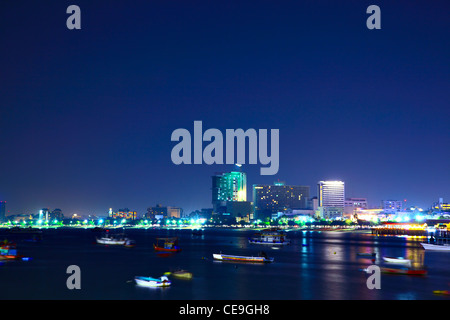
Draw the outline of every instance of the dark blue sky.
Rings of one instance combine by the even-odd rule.
[[[188,211],[211,206],[211,175],[218,171],[229,171],[233,166],[173,165],[169,154],[175,143],[169,140],[174,129],[183,128],[193,131],[193,120],[202,120],[204,129],[280,129],[280,169],[276,176],[259,176],[260,165],[247,165],[249,197],[252,184],[272,182],[279,179],[289,184],[310,185],[313,197],[319,180],[340,179],[345,181],[347,197],[368,197],[370,205],[377,206],[382,199],[408,199],[408,204],[426,207],[441,197],[450,202],[450,116],[450,3],[446,1],[185,1],[43,1],[17,1],[0,2],[0,169],[0,200],[7,200],[9,213],[36,212],[42,207],[61,208],[65,214],[103,214],[110,208],[128,207],[141,213],[157,203],[181,207]],[[71,3],[81,7],[81,30],[68,30],[66,9]],[[368,30],[366,9],[371,3],[381,7],[381,30]]]

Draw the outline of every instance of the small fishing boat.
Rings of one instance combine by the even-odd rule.
[[[285,233],[276,229],[277,228],[270,228],[272,229],[267,229],[263,230],[259,233],[254,234],[253,236],[249,238],[249,243],[254,244],[259,244],[280,245],[286,245],[290,244],[290,240],[288,239],[287,238]]]
[[[216,260],[224,261],[241,262],[266,263],[270,263],[274,261],[274,257],[270,258],[264,253],[261,253],[257,256],[248,256],[228,255],[220,253],[218,254],[213,254],[213,258]]]
[[[427,270],[423,269],[419,269],[401,268],[388,268],[382,267],[381,270],[381,272],[390,274],[403,275],[423,276],[424,276],[427,274]]]
[[[426,250],[435,251],[449,251],[450,253],[450,244],[435,244],[425,243],[421,243],[422,247]]]
[[[8,242],[6,239],[0,247],[0,260],[13,260],[23,258],[23,256],[22,255],[18,255],[17,251],[16,244],[12,242]]]
[[[166,287],[171,285],[171,281],[165,276],[161,276],[160,278],[155,278],[140,276],[136,276],[135,279],[136,284],[141,286],[152,287]]]
[[[399,264],[404,265],[411,266],[411,260],[403,258],[404,257],[383,257],[383,260],[386,262],[395,264]]]
[[[153,244],[155,252],[156,251],[175,252],[179,252],[182,250],[181,249],[178,245],[178,239],[177,237],[174,237],[170,238],[156,238],[157,242],[156,244]]]
[[[108,233],[105,233],[104,235],[100,237],[96,237],[96,241],[98,244],[109,245],[124,245],[131,240],[124,235],[126,234],[120,234],[112,235]]]
[[[9,240],[4,240],[2,245],[0,247],[0,260],[10,260],[22,259],[24,260],[29,258],[25,258],[17,253],[17,248],[16,243],[12,242],[7,241]]]

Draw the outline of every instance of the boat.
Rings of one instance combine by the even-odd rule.
[[[167,276],[162,276],[159,278],[155,278],[140,276],[136,276],[135,279],[136,284],[141,286],[152,287],[166,287],[171,285],[171,281],[169,280]]]
[[[164,273],[164,275],[171,275],[178,278],[185,279],[192,279],[193,275],[192,273],[185,270],[176,270],[178,271],[168,272]]]
[[[403,258],[404,257],[383,257],[383,260],[389,263],[400,264],[404,265],[411,266],[411,260]]]
[[[426,276],[425,275],[427,274],[427,270],[423,269],[419,269],[401,268],[390,268],[382,267],[381,270],[381,272],[390,274],[403,275]]]
[[[128,238],[122,233],[123,234],[112,235],[108,233],[106,233],[106,234],[100,237],[96,237],[96,241],[98,244],[109,245],[124,245],[128,242],[132,240]]]
[[[287,238],[285,233],[275,228],[270,228],[272,229],[265,229],[249,238],[249,243],[254,244],[260,244],[281,245],[289,245],[291,240],[287,239]]]
[[[425,250],[436,251],[449,251],[450,253],[450,244],[436,244],[424,243],[420,243]]]
[[[218,254],[213,254],[213,258],[216,260],[224,261],[241,262],[264,263],[270,263],[274,261],[273,257],[269,258],[266,254],[262,252],[257,256],[248,256],[228,255],[220,253]]]
[[[156,251],[175,252],[179,252],[182,250],[181,249],[178,245],[178,239],[177,237],[174,237],[170,238],[156,238],[157,242],[156,244],[153,244],[155,252]]]
[[[437,295],[450,295],[450,290],[434,290],[433,293]]]
[[[0,247],[0,260],[11,260],[20,259],[24,257],[22,255],[18,255],[16,245],[15,243],[4,240],[2,245]]]
[[[450,251],[450,229],[449,231],[447,225],[440,226],[438,225],[434,234],[431,235],[427,243],[421,243],[421,245],[425,250],[438,251]]]

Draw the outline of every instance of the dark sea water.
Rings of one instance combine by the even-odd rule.
[[[433,290],[450,290],[450,253],[426,252],[421,248],[419,239],[392,237],[378,237],[368,234],[345,232],[327,232],[297,231],[289,232],[288,236],[292,241],[291,245],[274,249],[270,246],[249,244],[248,239],[254,230],[216,229],[205,229],[203,236],[193,236],[190,230],[141,229],[125,229],[126,234],[138,244],[132,248],[117,246],[106,246],[95,244],[95,236],[99,234],[89,229],[55,229],[43,230],[43,239],[39,242],[29,242],[23,236],[7,237],[17,241],[19,254],[32,258],[28,261],[0,262],[0,299],[40,299],[49,300],[70,299],[105,300],[332,300],[402,300],[414,299],[425,300],[450,298],[433,294]],[[381,289],[368,289],[366,282],[369,275],[361,270],[373,264],[372,260],[358,256],[357,252],[377,252],[375,264],[383,266],[382,256],[400,256],[412,259],[415,266],[426,266],[429,275],[423,277],[381,274]],[[193,279],[187,280],[172,278],[172,286],[165,288],[153,288],[139,287],[132,280],[138,275],[156,277],[179,268],[193,272]],[[212,254],[221,252],[227,254],[248,255],[257,254],[261,249],[276,260],[271,264],[248,264],[213,261]],[[166,257],[157,256],[152,246],[156,237],[178,236],[182,252]],[[81,271],[81,289],[68,290],[66,280],[71,275],[66,272],[69,265],[78,265]],[[6,230],[0,230],[0,240],[6,238]]]

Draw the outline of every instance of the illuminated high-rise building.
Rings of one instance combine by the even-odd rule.
[[[6,221],[6,201],[0,201],[0,222],[2,222]]]
[[[41,222],[45,220],[45,221],[49,221],[50,217],[50,210],[48,208],[44,208],[40,210],[39,211],[39,219]]]
[[[318,206],[321,213],[324,217],[329,218],[341,218],[344,212],[345,202],[345,185],[343,181],[318,181]]]
[[[246,174],[243,172],[229,172],[227,173],[223,173],[212,176],[212,200],[213,204],[218,202],[225,201],[247,201],[247,187]]]
[[[301,210],[308,209],[311,205],[309,200],[310,196],[310,187],[306,186],[284,185],[286,184],[278,182],[273,185],[253,185],[253,195],[254,215],[254,219],[258,219],[263,220],[267,218],[271,218],[274,213],[285,212],[290,209],[294,210],[299,209]]]
[[[247,183],[246,174],[243,172],[238,172],[234,171],[232,172],[222,173],[212,176],[212,196],[213,212],[233,216],[238,216],[236,215],[245,216],[250,215],[251,205],[247,200]],[[241,204],[237,204],[238,201]]]

